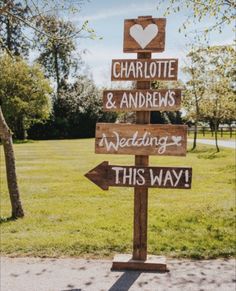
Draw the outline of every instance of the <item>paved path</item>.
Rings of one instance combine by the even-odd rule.
[[[234,148],[235,150],[236,146],[236,141],[219,140],[218,143],[219,147]],[[210,145],[214,145],[215,147],[215,140],[203,139],[197,139],[197,143],[207,144]],[[193,142],[193,139],[188,139],[188,142]]]
[[[166,291],[170,290],[189,291],[234,291],[236,287],[235,266],[235,260],[223,260],[223,259],[203,261],[188,261],[168,260],[169,273],[144,273],[133,271],[122,272],[110,271],[111,261],[106,261],[75,259],[51,259],[29,258],[11,258],[1,257],[1,291],[103,291],[137,291]]]

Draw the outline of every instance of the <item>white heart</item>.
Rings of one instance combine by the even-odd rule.
[[[130,29],[130,34],[140,46],[143,49],[153,40],[158,33],[158,28],[156,24],[149,24],[144,30],[143,27],[139,24],[134,24]]]
[[[182,137],[180,136],[172,136],[172,139],[177,146],[178,146],[182,145],[178,143],[182,140]]]

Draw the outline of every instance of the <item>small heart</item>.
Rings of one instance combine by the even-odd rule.
[[[144,30],[143,27],[139,24],[134,24],[130,29],[130,34],[134,39],[140,46],[143,49],[155,38],[158,33],[158,28],[156,24],[149,24]]]
[[[172,139],[176,145],[179,145],[177,146],[182,145],[178,143],[182,140],[182,137],[180,136],[172,136]]]

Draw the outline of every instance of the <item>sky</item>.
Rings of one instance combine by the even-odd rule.
[[[111,76],[110,68],[112,59],[136,58],[136,53],[123,53],[123,40],[124,20],[140,16],[151,15],[155,18],[163,18],[165,6],[161,5],[157,10],[158,0],[131,0],[127,1],[123,0],[90,0],[82,6],[80,13],[76,13],[69,19],[79,26],[85,20],[89,20],[89,26],[95,30],[98,38],[94,40],[84,38],[78,40],[78,51],[87,50],[83,56],[83,60],[88,67],[95,82],[100,87],[104,86],[109,87],[113,86],[110,80]],[[151,55],[154,58],[178,58],[180,67],[185,65],[186,59],[185,57],[188,51],[187,45],[192,37],[192,33],[188,33],[187,39],[183,33],[177,32],[183,22],[190,13],[187,11],[182,11],[177,14],[172,14],[167,17],[165,52]],[[208,39],[211,44],[215,45],[232,44],[234,36],[230,27],[225,27],[222,34],[216,33]],[[203,23],[193,23],[192,27],[188,27],[190,31],[196,30],[201,31],[204,27],[212,22],[210,18]],[[179,76],[183,80],[185,78],[180,69]]]

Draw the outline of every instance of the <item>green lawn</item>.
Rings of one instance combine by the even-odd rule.
[[[122,165],[132,165],[134,160],[133,156],[94,155],[94,139],[83,140],[42,141],[22,144],[15,144],[19,181],[23,204],[26,216],[16,221],[7,221],[3,218],[10,215],[10,205],[6,187],[5,170],[3,162],[3,151],[1,146],[1,250],[4,255],[62,256],[105,257],[111,257],[116,253],[132,253],[133,193],[133,188],[112,188],[108,191],[103,191],[85,178],[84,174],[101,162],[105,160]],[[234,152],[229,149],[222,149],[219,154],[214,155],[214,147],[200,145],[198,150],[193,153],[188,153],[187,157],[151,157],[150,165],[177,166],[193,166],[193,181],[191,190],[152,189],[149,196],[149,214],[148,253],[179,257],[204,258],[224,257],[235,256],[235,183]]]

